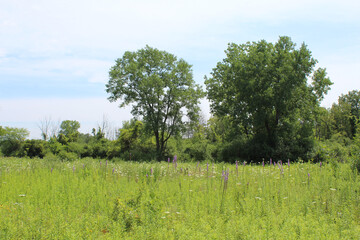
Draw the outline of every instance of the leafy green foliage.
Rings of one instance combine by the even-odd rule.
[[[166,144],[170,137],[179,134],[184,128],[184,123],[183,116],[186,115],[190,121],[194,121],[198,116],[199,107],[198,106],[199,99],[204,95],[199,85],[195,84],[192,73],[191,66],[182,59],[178,60],[175,56],[169,53],[146,46],[146,47],[135,52],[125,52],[124,56],[116,60],[116,64],[112,67],[109,73],[110,79],[105,88],[110,95],[109,100],[112,101],[121,100],[120,108],[132,103],[132,114],[135,116],[141,116],[146,128],[152,132],[155,138],[156,143],[157,157],[159,161],[162,157],[163,153],[166,148]]]
[[[80,134],[78,130],[80,128],[80,124],[78,121],[74,120],[65,120],[64,122],[63,120],[60,126],[59,139],[59,141],[65,144],[69,142],[73,142],[77,140]]]
[[[27,156],[31,158],[37,157],[42,158],[46,155],[46,142],[42,140],[36,140],[32,139],[30,140],[26,140],[23,145],[22,148],[22,153],[25,155],[23,156]]]
[[[311,137],[314,118],[314,111],[318,106],[320,101],[330,88],[331,82],[326,76],[325,69],[313,70],[317,62],[303,43],[298,50],[289,37],[280,37],[278,41],[274,44],[264,41],[242,44],[230,44],[226,52],[227,57],[214,68],[210,78],[205,79],[212,112],[219,116],[230,116],[233,120],[243,130],[237,134],[244,134],[254,146],[250,151],[257,154],[252,154],[250,158],[259,160],[265,157],[290,158],[294,159],[305,156],[312,147]],[[308,85],[307,80],[312,76],[312,83]]]
[[[29,132],[25,129],[21,128],[17,128],[5,127],[0,126],[0,146],[2,154],[6,156],[14,156],[21,155],[20,150],[21,152],[22,145],[24,141],[29,134]]]

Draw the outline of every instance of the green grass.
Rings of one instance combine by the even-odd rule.
[[[239,166],[237,171],[235,164],[209,164],[209,171],[206,163],[178,163],[177,168],[171,163],[144,163],[122,162],[115,163],[89,159],[68,162],[34,159],[0,158],[0,239],[360,239],[360,178],[345,164],[319,166],[311,163],[284,165],[282,173],[278,166]],[[223,171],[230,173],[227,182],[222,175]]]

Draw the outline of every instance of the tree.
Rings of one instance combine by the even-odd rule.
[[[41,135],[44,141],[47,141],[49,138],[51,125],[52,121],[51,122],[51,117],[45,117],[43,120],[42,119],[38,125],[39,128],[41,132]]]
[[[80,124],[78,121],[74,120],[66,120],[61,122],[59,135],[58,137],[60,142],[61,142],[64,144],[68,142],[73,142],[77,140],[79,136],[79,132],[78,129],[80,128]]]
[[[4,128],[0,126],[0,142],[1,152],[6,156],[14,156],[18,155],[22,145],[24,141],[29,134],[28,130],[27,130],[23,128],[18,128],[4,127]]]
[[[253,153],[253,158],[274,157],[282,158],[303,156],[311,147],[311,142],[313,123],[313,117],[315,109],[330,88],[331,82],[326,76],[326,70],[321,68],[314,70],[317,61],[312,56],[306,45],[302,44],[298,50],[289,37],[280,37],[278,41],[274,44],[263,41],[241,44],[229,44],[226,54],[226,58],[215,67],[211,73],[212,77],[205,79],[212,112],[219,116],[231,116],[237,123],[241,125],[242,131],[252,143]],[[307,84],[310,76],[313,82]]]
[[[106,91],[111,95],[108,99],[112,102],[121,100],[120,108],[132,103],[132,109],[131,113],[136,117],[141,116],[146,129],[150,130],[155,136],[156,142],[157,160],[161,159],[169,138],[181,132],[184,126],[184,121],[183,117],[185,114],[190,121],[194,121],[198,116],[199,106],[199,99],[205,95],[199,86],[193,80],[192,70],[190,65],[182,59],[178,60],[175,56],[169,53],[147,46],[135,52],[126,51],[122,58],[117,59],[115,64],[110,70],[109,75],[110,79],[106,86]]]
[[[356,90],[352,90],[354,91],[349,91],[346,95],[342,95],[340,96],[338,101],[338,105],[347,105],[350,109],[350,115],[348,115],[351,128],[351,138],[354,138],[356,134],[357,130],[357,125],[359,121],[360,117],[360,92]]]
[[[332,120],[328,123],[331,124],[332,134],[339,134],[351,139],[352,137],[352,128],[350,118],[351,120],[351,106],[348,102],[344,101],[340,98],[339,97],[338,104],[334,103],[331,108],[330,111],[330,120]]]

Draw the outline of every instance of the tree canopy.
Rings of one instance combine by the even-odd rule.
[[[60,142],[64,143],[69,142],[73,142],[77,140],[80,134],[78,130],[80,128],[80,124],[78,121],[74,120],[63,120],[60,126],[59,137]]]
[[[310,50],[303,43],[298,50],[289,37],[280,37],[275,44],[262,41],[243,44],[229,44],[226,54],[226,58],[213,69],[210,79],[206,77],[205,81],[211,106],[211,111],[215,114],[221,116],[230,115],[240,127],[249,140],[250,157],[254,158],[271,157],[300,157],[310,149],[313,124],[313,116],[321,100],[330,88],[331,82],[326,76],[326,70],[321,68],[314,70],[317,60],[312,57]]]
[[[199,106],[198,108],[199,99],[205,95],[198,84],[196,86],[193,76],[191,66],[186,61],[166,52],[148,46],[135,52],[126,51],[122,58],[117,59],[115,64],[110,70],[109,75],[110,79],[106,86],[106,90],[110,95],[109,100],[113,102],[119,100],[121,101],[120,108],[132,103],[132,109],[131,113],[136,117],[141,117],[145,125],[145,129],[149,130],[154,134],[156,142],[157,156],[158,160],[161,159],[169,138],[179,133],[184,129],[185,115],[189,121],[194,121],[198,116]]]

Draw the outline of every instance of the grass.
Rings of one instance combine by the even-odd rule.
[[[0,239],[360,239],[360,178],[345,164],[334,165],[302,163],[280,166],[259,165],[253,166],[239,164],[238,169],[235,164],[191,163],[149,163],[119,162],[115,163],[89,159],[84,159],[73,162],[65,162],[35,159],[0,158]]]

